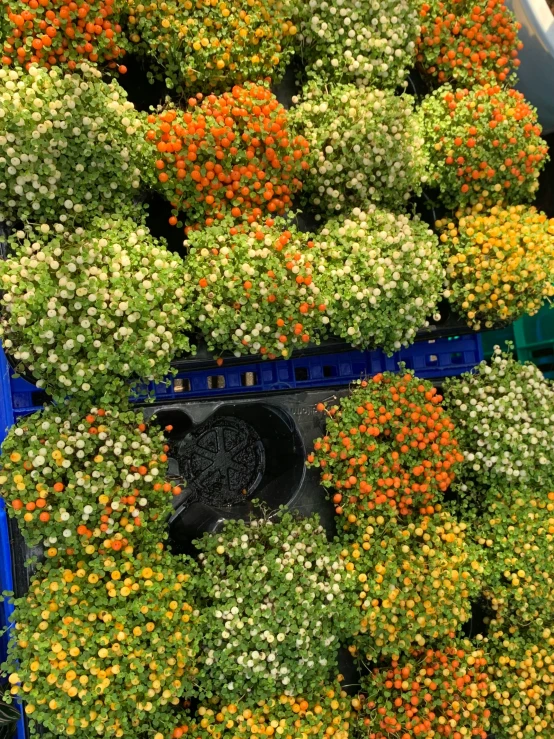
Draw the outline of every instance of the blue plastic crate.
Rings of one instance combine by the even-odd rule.
[[[472,335],[419,342],[388,357],[380,350],[345,352],[296,357],[289,360],[253,361],[245,358],[244,363],[205,369],[182,370],[166,384],[148,385],[138,397],[144,399],[148,391],[158,401],[183,400],[189,398],[224,396],[252,393],[298,390],[334,385],[346,385],[363,375],[372,375],[386,370],[397,371],[399,362],[403,362],[420,377],[434,380],[471,370],[483,358],[480,335]],[[44,403],[45,395],[24,379],[11,377],[11,371],[3,355],[0,359],[0,371],[3,378],[3,401],[7,409],[8,426],[19,417],[38,410]]]

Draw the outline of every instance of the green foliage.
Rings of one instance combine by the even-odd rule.
[[[354,209],[350,217],[329,220],[314,239],[316,247],[314,258],[318,272],[317,283],[321,290],[322,300],[328,307],[329,328],[332,333],[361,348],[381,347],[389,354],[412,343],[418,330],[427,325],[427,319],[435,310],[442,291],[444,275],[437,239],[427,225],[416,217],[412,218],[380,210],[369,204],[365,210]]]
[[[0,302],[4,305],[0,326],[3,344],[21,369],[30,371],[37,380],[37,385],[46,389],[57,399],[63,400],[67,394],[93,395],[103,403],[119,399],[128,393],[127,381],[163,381],[176,354],[190,350],[188,338],[182,333],[189,328],[181,259],[167,250],[164,243],[153,238],[145,227],[118,216],[94,219],[87,230],[62,225],[31,227],[15,233],[9,240],[13,253],[0,267],[0,280],[4,291]]]
[[[11,694],[25,699],[25,711],[31,721],[33,731],[39,723],[57,735],[90,738],[92,732],[107,737],[138,736],[153,737],[156,732],[168,731],[168,739],[175,724],[174,710],[182,697],[191,694],[195,677],[198,646],[197,611],[191,601],[190,562],[164,553],[160,550],[118,562],[110,556],[84,561],[71,560],[48,561],[32,580],[28,595],[17,600],[14,617],[16,635],[9,645],[9,659]]]
[[[339,84],[324,86],[320,83],[310,83],[302,91],[299,104],[290,110],[289,116],[294,132],[307,138],[310,149],[308,160],[310,167],[303,176],[302,199],[318,212],[318,217],[346,212],[354,206],[364,207],[369,200],[394,209],[405,208],[411,194],[420,194],[422,185],[427,179],[427,162],[424,152],[421,124],[414,114],[414,101],[410,95],[396,96],[394,92],[371,88],[358,88],[352,84]]]
[[[302,59],[306,66],[308,76],[326,81],[341,81],[354,82],[360,86],[372,85],[394,89],[404,82],[415,61],[416,42],[419,31],[418,5],[406,0],[358,0],[354,2],[342,2],[338,0],[295,0],[295,20],[298,25]]]
[[[141,119],[117,82],[112,81],[109,85],[102,81],[100,71],[83,63],[74,74],[66,74],[55,68],[49,70],[32,65],[30,70],[0,68],[0,215],[5,219],[50,223],[57,220],[85,223],[101,213],[131,214],[138,208],[132,203],[139,190],[146,146]]]
[[[91,554],[101,547],[117,551],[138,546],[141,552],[165,538],[166,519],[171,511],[171,486],[164,492],[167,463],[164,435],[158,427],[147,429],[142,412],[123,407],[104,410],[96,408],[85,411],[72,403],[65,406],[48,406],[43,411],[22,418],[9,432],[2,445],[0,492],[7,502],[9,514],[15,517],[26,540],[30,545],[43,544],[49,557],[68,550]]]
[[[338,549],[329,543],[317,517],[297,520],[291,513],[282,512],[277,520],[227,521],[219,535],[207,534],[198,542],[200,570],[198,592],[202,600],[203,642],[198,681],[200,695],[232,700],[238,695],[247,696],[250,703],[283,693],[288,696],[317,694],[337,671],[337,652],[340,638],[349,632],[353,615],[344,595],[348,576],[338,556]]]
[[[452,639],[471,613],[471,598],[478,594],[485,569],[480,549],[468,539],[465,523],[459,521],[438,506],[435,513],[410,520],[386,519],[382,516],[365,516],[366,526],[356,542],[346,545],[341,554],[347,570],[354,575],[351,597],[358,614],[358,628],[353,640],[352,652],[372,662],[382,655],[396,659],[407,650],[431,646],[439,639]]]
[[[444,385],[445,404],[457,428],[457,434],[466,462],[462,482],[471,481],[486,485],[522,485],[547,492],[551,490],[551,467],[554,462],[554,438],[551,430],[554,417],[554,388],[534,364],[519,364],[510,354],[503,353],[496,346],[490,365],[483,361],[474,373],[466,373],[460,377],[447,379]]]
[[[288,357],[293,349],[303,346],[306,342],[319,343],[319,338],[325,329],[325,304],[320,300],[317,275],[312,266],[314,246],[308,237],[291,228],[284,231],[280,222],[273,227],[253,225],[252,232],[239,232],[229,238],[229,223],[225,221],[206,230],[190,232],[188,243],[190,253],[185,264],[185,279],[190,291],[190,301],[195,314],[194,322],[199,328],[210,350],[220,352],[230,349],[236,356],[251,354]]]

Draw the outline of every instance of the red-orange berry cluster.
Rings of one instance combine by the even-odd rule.
[[[480,202],[493,205],[501,201],[512,204],[531,200],[538,187],[538,176],[547,159],[548,146],[540,136],[542,128],[537,121],[537,113],[520,92],[488,84],[477,88],[453,90],[449,85],[439,89],[424,99],[419,112],[425,136],[425,142],[430,162],[430,183],[435,182],[440,189],[442,201],[449,207],[463,206]]]
[[[293,137],[289,134],[286,111],[266,86],[247,83],[219,96],[211,94],[204,98],[202,94],[189,99],[187,112],[169,109],[147,118],[151,126],[146,138],[155,149],[155,185],[171,203],[173,208],[172,225],[180,225],[179,214],[186,213],[188,226],[200,224],[209,226],[229,215],[238,222],[245,220],[251,223],[267,215],[282,215],[291,203],[292,197],[301,187],[300,175],[307,166],[308,143],[301,135]]]
[[[518,52],[523,46],[518,37],[519,24],[503,0],[489,0],[482,6],[468,0],[447,0],[423,4],[420,13],[422,21],[417,60],[425,72],[433,76],[441,83],[451,81],[466,85],[505,82],[519,65]]]
[[[308,456],[308,464],[320,467],[322,484],[336,491],[333,498],[336,514],[346,516],[346,528],[363,523],[363,513],[389,507],[403,515],[409,513],[415,505],[424,513],[432,513],[437,493],[445,491],[454,479],[456,466],[464,460],[453,435],[454,425],[440,405],[442,397],[430,383],[416,378],[410,373],[401,374],[385,373],[376,375],[369,381],[362,380],[350,396],[341,399],[340,405],[327,409],[321,403],[317,409],[328,413],[326,435],[316,440],[313,453]]]
[[[361,704],[360,723],[369,739],[387,739],[393,735],[403,739],[420,739],[430,737],[440,737],[455,739],[474,737],[486,739],[490,713],[486,706],[486,700],[489,693],[489,679],[485,670],[487,662],[482,650],[476,649],[471,642],[466,640],[441,648],[413,652],[411,656],[392,661],[389,667],[378,668],[364,681],[362,688],[366,696]]]
[[[65,65],[72,71],[79,62],[86,61],[104,63],[122,73],[127,71],[118,61],[129,46],[120,26],[121,9],[118,4],[119,0],[93,0],[76,2],[72,0],[10,0],[4,6],[3,15],[0,19],[0,28],[4,29],[2,36],[2,65],[22,64],[28,67],[33,62],[49,68],[56,65]]]

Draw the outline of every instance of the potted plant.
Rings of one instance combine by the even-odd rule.
[[[230,230],[237,231],[228,222],[224,221],[204,231],[192,231],[186,243],[190,250],[185,266],[185,280],[194,312],[193,322],[197,325],[210,350],[215,352],[232,351],[235,355],[260,354],[267,358],[288,357],[293,349],[317,342],[325,330],[327,305],[321,296],[313,263],[313,244],[307,236],[281,222],[270,225],[252,224],[252,228],[229,235]]]
[[[133,201],[141,184],[142,157],[146,147],[143,137],[141,120],[123,90],[115,80],[108,84],[102,81],[100,71],[89,64],[78,64],[74,73],[64,73],[55,67],[49,70],[33,64],[28,69],[0,67],[0,211],[6,220],[45,223],[73,221],[82,224],[103,213],[134,213],[138,208]]]
[[[171,511],[171,495],[180,493],[180,488],[166,482],[168,448],[162,430],[147,426],[142,412],[121,405],[111,408],[83,408],[74,402],[60,406],[47,406],[43,411],[23,418],[10,429],[2,445],[0,493],[6,501],[9,515],[15,517],[23,535],[29,545],[43,544],[46,555],[52,557],[62,554],[92,554],[99,549],[116,552],[142,551],[165,538],[165,522]]]
[[[420,67],[432,80],[439,83],[450,82],[466,87],[477,84],[510,82],[520,63],[518,52],[524,47],[518,36],[520,25],[503,0],[493,0],[482,7],[466,0],[434,0],[430,3],[424,3],[420,12],[422,23],[418,46],[417,60]]]
[[[471,599],[479,593],[484,567],[480,550],[467,536],[467,526],[437,505],[434,513],[405,519],[388,519],[381,515],[366,515],[355,542],[345,542],[341,557],[352,577],[351,598],[358,615],[358,626],[351,641],[350,653],[370,662],[387,657],[398,660],[401,653],[426,649],[436,643],[450,642],[471,615]]]
[[[524,46],[520,54],[522,64],[519,69],[517,87],[537,109],[539,120],[546,134],[554,132],[554,8],[552,0],[507,0],[509,6],[513,11],[521,27],[519,34]],[[536,70],[542,70],[539,75]]]
[[[145,132],[151,151],[150,182],[172,205],[174,211],[169,224],[182,226],[181,217],[185,217],[189,227],[211,225],[225,217],[248,222],[281,214],[290,206],[292,197],[300,188],[302,174],[307,165],[305,160],[309,146],[302,135],[294,135],[290,130],[286,111],[266,85],[245,82],[244,86],[234,85],[231,92],[204,97],[201,93],[188,99],[188,109],[183,111],[172,108],[148,116],[149,129]]]
[[[18,64],[27,67],[34,63],[47,68],[58,65],[74,70],[81,61],[104,64],[110,69],[118,70],[122,74],[126,72],[125,66],[119,63],[130,45],[122,28],[124,5],[121,1],[95,0],[80,5],[67,3],[61,5],[51,0],[31,5],[23,0],[16,0],[4,6],[0,20],[2,31],[2,64],[8,66]]]
[[[246,6],[232,0],[219,6],[208,3],[194,3],[181,0],[172,0],[168,3],[156,2],[146,4],[135,0],[131,0],[128,5],[130,38],[139,54],[146,55],[151,65],[148,75],[151,82],[156,78],[163,79],[168,88],[178,92],[223,89],[231,88],[232,84],[269,78],[279,81],[292,54],[292,45],[297,29],[291,21],[292,3],[288,0],[254,0]]]
[[[256,703],[241,699],[229,703],[218,700],[206,705],[201,705],[185,726],[177,728],[173,736],[178,739],[186,735],[189,730],[197,739],[210,739],[216,735],[221,739],[233,739],[238,735],[248,738],[261,735],[272,736],[332,736],[336,739],[348,739],[354,726],[355,712],[352,708],[352,701],[337,681],[313,696],[298,695],[294,697],[286,695],[268,697]]]
[[[523,734],[546,732],[551,728],[551,707],[554,693],[550,667],[554,659],[554,637],[550,629],[539,627],[535,629],[511,627],[493,622],[486,644],[488,672],[496,690],[490,694],[489,701],[491,712],[491,733],[502,739]]]
[[[38,384],[62,402],[67,394],[81,393],[81,397],[93,396],[103,404],[129,395],[128,382],[163,381],[170,370],[170,362],[177,353],[190,351],[189,341],[184,332],[189,329],[181,259],[167,250],[164,243],[153,238],[145,227],[130,219],[114,216],[94,219],[88,229],[60,224],[31,226],[14,233],[8,242],[12,252],[8,259],[0,264],[1,302],[4,307],[0,327],[4,347],[18,365],[32,373]]]
[[[355,4],[343,3],[338,0],[312,0],[296,3],[294,19],[299,30],[300,52],[308,76],[326,81],[353,82],[358,85],[395,88],[404,83],[414,62],[419,28],[418,8],[405,0],[398,2],[391,0],[361,0]]]
[[[459,450],[454,425],[441,406],[442,397],[428,381],[421,381],[410,372],[398,374],[391,373],[377,374],[372,379],[358,381],[350,394],[340,399],[339,404],[327,405],[319,404],[317,409],[326,414],[326,434],[314,441],[314,450],[308,457],[308,466],[320,467],[322,486],[334,491],[333,501],[337,515],[344,517],[343,531],[352,531],[355,538],[364,527],[367,515],[382,514],[407,515],[414,509],[424,513],[432,513],[443,492],[449,487],[463,458]]]
[[[423,133],[419,120],[414,114],[414,100],[409,94],[397,95],[392,91],[346,84],[323,85],[313,81],[303,88],[301,96],[292,100],[299,103],[288,112],[292,127],[297,134],[305,137],[309,145],[308,168],[303,179],[302,200],[317,211],[317,218],[349,211],[354,206],[364,207],[368,199],[393,209],[403,209],[412,194],[421,194],[421,185],[427,180],[427,160],[424,151]]]
[[[429,183],[438,189],[437,195],[446,207],[453,209],[479,203],[491,206],[499,203],[514,204],[530,201],[537,191],[539,174],[546,161],[548,147],[540,135],[542,130],[537,121],[536,111],[519,92],[496,85],[485,84],[471,89],[454,89],[446,84],[424,99],[419,111],[429,158]]]
[[[448,297],[458,313],[465,316],[469,325],[477,331],[483,326],[487,328],[528,315],[536,315],[545,299],[554,296],[554,221],[533,207],[516,205],[509,207],[496,206],[489,210],[473,209],[458,212],[459,220],[453,221],[446,219],[437,222],[437,227],[442,230],[441,241],[448,254],[447,276],[448,280]]]
[[[198,688],[201,697],[216,696],[225,701],[232,701],[242,694],[251,706],[272,696],[318,695],[337,669],[337,652],[340,640],[352,620],[351,609],[345,601],[346,584],[349,577],[338,556],[338,550],[328,542],[324,530],[316,516],[301,520],[288,512],[281,511],[277,519],[261,518],[248,522],[227,520],[217,534],[206,534],[194,543],[200,552],[198,558],[200,570],[198,589],[203,616],[202,650],[199,661]]]
[[[443,291],[444,272],[435,234],[417,217],[412,218],[377,209],[374,205],[367,205],[364,210],[356,208],[347,217],[330,219],[315,237],[314,266],[323,302],[327,305],[328,327],[332,333],[359,347],[380,347],[390,354],[414,341],[418,330],[427,325],[428,315],[433,314]]]
[[[433,732],[440,736],[450,736],[444,729],[448,726],[452,732],[486,739],[490,713],[487,700],[492,688],[486,669],[487,662],[482,645],[477,646],[468,639],[456,639],[444,646],[418,649],[375,667],[367,677],[363,679],[361,687],[363,696],[357,717],[360,735],[383,739],[392,733],[403,735],[421,734],[425,736]]]
[[[538,622],[545,618],[547,623],[554,595],[554,570],[552,564],[552,557],[554,550],[554,492],[545,492],[503,484],[496,487],[485,495],[474,508],[475,514],[473,529],[476,541],[484,548],[488,563],[483,592],[490,603],[497,619],[502,617],[508,624],[517,623],[521,625]]]
[[[482,486],[505,484],[535,487],[547,492],[551,489],[550,469],[554,451],[551,429],[551,418],[554,413],[554,388],[533,363],[520,364],[509,354],[504,353],[496,346],[490,364],[482,361],[475,373],[467,373],[458,378],[448,378],[445,383],[445,406],[457,428],[457,435],[465,460],[464,473],[461,482],[465,485],[475,481]]]
[[[158,549],[119,561],[110,556],[80,561],[76,558],[46,562],[33,578],[27,595],[15,601],[15,637],[10,641],[8,662],[10,691],[14,700],[23,700],[33,733],[39,724],[57,736],[91,737],[91,732],[112,738],[132,735],[143,738],[170,739],[176,723],[175,709],[184,697],[191,694],[195,680],[198,639],[197,623],[199,614],[191,600],[190,563],[183,558],[171,557],[160,545]]]

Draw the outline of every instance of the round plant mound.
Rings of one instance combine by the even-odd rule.
[[[196,739],[211,739],[216,735],[223,739],[234,739],[238,736],[245,737],[274,736],[332,736],[336,739],[348,739],[355,715],[346,692],[337,684],[308,697],[282,695],[278,698],[265,698],[256,703],[241,699],[227,705],[218,704],[199,707],[196,714],[186,727]],[[179,728],[175,737],[186,736],[186,731],[179,735]]]
[[[365,211],[355,208],[349,218],[331,219],[315,238],[318,278],[324,302],[328,305],[329,328],[332,333],[345,339],[353,345],[365,348],[381,347],[390,354],[414,341],[418,330],[427,325],[427,319],[435,310],[443,291],[444,272],[437,238],[428,225],[417,218],[385,212],[369,205]]]
[[[125,91],[113,80],[109,85],[102,81],[100,71],[86,64],[80,64],[74,74],[63,74],[57,67],[49,70],[31,64],[28,72],[20,67],[15,69],[0,68],[0,213],[3,218],[36,222],[64,221],[71,217],[78,222],[85,222],[104,212],[132,213],[138,209],[132,202],[141,184],[142,157],[147,147],[143,140],[142,123],[132,104],[127,101]]]
[[[308,76],[327,81],[354,82],[358,85],[395,88],[404,83],[414,63],[419,29],[418,6],[405,0],[357,0],[347,3],[336,0],[309,0],[309,2],[297,2],[295,20],[298,26],[302,57]]]
[[[8,240],[13,254],[0,265],[3,310],[0,326],[4,346],[20,367],[29,370],[37,380],[37,384],[62,401],[68,393],[93,394],[105,401],[128,393],[127,379],[163,381],[170,369],[170,362],[176,353],[190,351],[188,339],[182,332],[189,328],[185,305],[182,260],[149,234],[148,230],[132,221],[115,217],[94,219],[88,230],[61,225],[32,227],[17,232]]]
[[[535,208],[516,205],[508,208],[494,207],[488,211],[474,209],[456,223],[445,220],[436,223],[443,231],[441,239],[449,254],[447,272],[449,283],[449,299],[459,312],[466,316],[469,325],[479,331],[482,325],[489,328],[499,322],[512,321],[526,314],[533,315],[538,312],[544,299],[554,296],[554,221]]]
[[[541,130],[535,108],[526,101],[522,94],[513,89],[506,90],[497,85],[487,85],[453,91],[447,84],[425,98],[419,110],[430,164],[429,181],[439,189],[440,197],[445,205],[452,208],[479,203],[494,205],[501,201],[510,204],[531,201],[538,188],[538,176],[547,159],[548,145],[540,138]]]
[[[484,651],[466,639],[453,641],[447,645],[425,650],[417,650],[374,669],[368,677],[362,680],[361,686],[364,697],[359,715],[361,730],[375,739],[386,739],[392,734],[414,739],[419,736],[450,736],[450,732],[486,739],[490,713],[486,703],[490,690]],[[452,732],[445,731],[448,726]]]
[[[507,8],[504,0],[488,0],[484,8],[468,0],[431,0],[430,4],[424,3],[420,12],[422,22],[418,48],[417,60],[422,69],[439,83],[450,82],[468,87],[474,85],[502,83],[509,81],[519,66],[518,52],[524,45],[518,38],[518,32],[521,27],[512,11]]]
[[[144,550],[165,537],[165,522],[171,511],[171,491],[181,492],[165,481],[167,466],[167,447],[161,429],[148,429],[141,411],[92,408],[86,411],[73,404],[59,407],[47,406],[43,411],[22,418],[9,432],[2,445],[2,467],[0,477],[0,492],[6,501],[10,515],[15,517],[26,540],[31,546],[43,542],[48,556],[78,551],[92,554],[99,548],[116,551]]]
[[[226,216],[250,222],[268,214],[279,215],[290,205],[292,196],[300,189],[303,170],[308,166],[305,158],[308,152],[307,142],[301,135],[293,136],[289,129],[287,112],[266,86],[247,83],[243,87],[235,85],[231,92],[204,97],[200,94],[188,100],[188,110],[184,112],[172,109],[148,116],[149,129],[145,136],[151,147],[151,183],[174,206],[170,224],[181,226],[180,213],[184,215],[189,226],[210,225]]]
[[[552,679],[552,664],[554,664],[554,635],[550,629],[519,629],[514,627],[510,629],[499,630],[489,633],[487,648],[488,673],[496,688],[489,698],[489,704],[491,711],[491,734],[502,739],[514,737],[537,735],[547,737],[551,736],[552,722],[552,706],[554,702],[554,683]]]
[[[194,543],[200,551],[199,560],[200,569],[198,591],[205,600],[203,606],[203,651],[200,657],[198,689],[202,697],[216,695],[224,700],[234,700],[238,694],[245,696],[250,703],[283,693],[288,696],[316,694],[337,670],[337,650],[350,611],[344,593],[347,576],[334,545],[330,545],[316,516],[302,520],[282,511],[278,520],[227,521],[219,535],[208,534]]]
[[[471,615],[471,598],[479,593],[484,568],[480,560],[480,549],[467,540],[466,525],[457,521],[438,505],[434,514],[422,516],[410,522],[396,520],[388,521],[382,516],[365,516],[365,529],[356,542],[347,545],[340,554],[355,582],[350,585],[352,601],[359,615],[359,625],[353,639],[352,652],[371,662],[381,656],[391,656],[398,659],[400,654],[412,648],[420,648],[435,640],[445,638],[451,640],[459,628]]]
[[[363,206],[370,200],[394,208],[403,208],[411,195],[421,193],[421,185],[426,179],[427,164],[421,127],[418,118],[414,113],[413,98],[408,95],[396,96],[394,92],[370,88],[358,88],[352,84],[337,84],[328,88],[312,82],[303,89],[300,104],[291,109],[289,116],[294,130],[308,141],[310,152],[308,158],[309,168],[303,178],[304,186],[302,192],[307,203],[322,213],[336,214],[354,206]]]
[[[2,64],[7,66],[18,64],[28,68],[30,64],[36,63],[47,68],[58,65],[74,70],[78,63],[85,61],[104,63],[107,67],[124,73],[127,69],[118,62],[130,45],[122,31],[121,23],[124,3],[119,0],[94,0],[80,5],[52,0],[33,3],[23,0],[12,0],[5,4],[0,19],[0,39],[2,43]]]
[[[499,491],[490,491],[485,498],[482,512],[476,517],[474,528],[477,541],[485,549],[488,565],[483,591],[498,616],[503,617],[511,624],[515,619],[520,624],[533,622],[551,612],[554,602],[554,491],[543,497],[530,491],[502,487]]]
[[[418,379],[411,374],[384,373],[376,375],[370,381],[360,380],[349,396],[341,398],[339,405],[325,407],[322,403],[317,408],[327,414],[326,435],[314,441],[314,452],[308,456],[308,466],[320,467],[323,486],[334,491],[333,500],[337,515],[344,516],[344,530],[365,526],[365,517],[373,512],[408,514],[416,507],[424,513],[450,485],[463,458],[454,435],[454,425],[441,406],[442,398],[428,381]]]
[[[239,0],[228,0],[221,4],[192,2],[188,0],[171,0],[167,3],[143,3],[129,0],[130,39],[136,44],[136,52],[147,55],[154,68],[147,73],[152,83],[154,78],[163,79],[168,88],[174,88],[179,92],[229,88],[234,83],[269,78],[279,81],[292,54],[291,44],[297,31],[291,20],[291,0],[252,0],[246,5]]]
[[[449,378],[445,383],[445,404],[456,426],[460,447],[466,462],[462,482],[472,479],[480,483],[494,486],[508,482],[544,490],[551,490],[551,467],[554,462],[554,439],[552,433],[552,424],[554,417],[554,388],[533,363],[519,364],[511,355],[502,353],[496,346],[490,363],[482,362],[474,374],[467,373],[458,378]]]
[[[319,337],[325,328],[327,306],[320,298],[312,262],[312,241],[292,228],[283,230],[280,226],[259,226],[255,223],[251,232],[240,231],[229,237],[228,223],[207,230],[190,232],[187,244],[191,247],[187,261],[185,278],[195,314],[194,322],[199,328],[210,350],[215,352],[232,351],[235,355],[258,354],[271,358],[289,356],[293,349],[304,346],[308,342],[319,343]]]
[[[107,557],[88,561],[47,563],[32,579],[28,595],[15,601],[15,635],[9,646],[9,658],[11,693],[25,700],[25,711],[34,726],[40,724],[58,736],[90,737],[97,734],[106,737],[139,736],[169,739],[175,723],[174,709],[182,697],[191,694],[196,671],[198,613],[190,601],[190,562],[158,550],[123,562]]]

